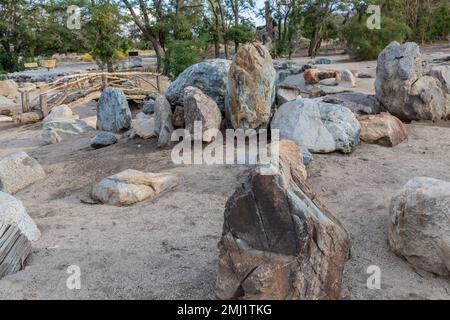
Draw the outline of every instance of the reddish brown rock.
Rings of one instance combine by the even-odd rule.
[[[362,116],[358,118],[361,126],[361,130],[360,139],[365,142],[390,147],[397,145],[407,138],[408,134],[407,130],[403,123],[396,117],[388,113],[379,113],[381,114]]]
[[[219,246],[219,267],[216,288],[216,296],[221,299],[338,299],[340,295],[343,269],[349,254],[349,240],[346,232],[339,222],[317,198],[287,155],[281,155],[279,171],[274,171],[272,175],[263,175],[260,167],[254,170],[249,174],[246,182],[239,187],[227,202],[224,214],[225,218],[222,237]]]
[[[304,76],[305,84],[316,84],[320,82],[322,80],[330,78],[334,78],[338,75],[336,70],[328,70],[310,69],[306,69],[303,75]]]

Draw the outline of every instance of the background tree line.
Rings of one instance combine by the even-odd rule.
[[[33,59],[37,56],[44,57],[57,53],[88,53],[101,65],[112,69],[121,52],[133,48],[154,50],[157,60],[157,70],[174,78],[188,66],[207,57],[231,57],[240,44],[254,40],[257,32],[251,17],[257,16],[265,21],[264,33],[272,38],[271,50],[274,56],[292,56],[301,44],[306,45],[310,56],[315,57],[325,41],[344,41],[348,51],[358,59],[374,59],[383,47],[393,40],[402,41],[409,40],[421,43],[444,39],[450,34],[450,4],[446,0],[267,0],[258,8],[255,0],[0,0],[0,70],[11,72],[22,68],[19,56],[23,57],[22,62]],[[379,5],[381,9],[381,29],[369,30],[366,25],[367,7],[372,4]],[[71,30],[65,26],[70,15],[66,10],[72,4],[81,8],[81,30]]]

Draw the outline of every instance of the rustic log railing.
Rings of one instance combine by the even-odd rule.
[[[161,93],[160,74],[145,72],[121,72],[113,73],[101,72],[97,73],[78,74],[65,76],[52,83],[45,85],[41,89],[39,101],[39,107],[44,117],[49,114],[52,108],[66,103],[69,107],[74,107],[88,101],[98,98],[104,88],[109,87],[119,88],[124,92],[128,99],[137,100],[143,100],[148,93]],[[22,107],[24,113],[30,111],[29,92],[22,92]],[[141,85],[146,84],[145,88]]]

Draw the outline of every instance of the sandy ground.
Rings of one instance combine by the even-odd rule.
[[[93,134],[55,145],[45,145],[40,137],[41,124],[18,127],[0,124],[0,157],[19,150],[25,150],[42,164],[48,174],[47,178],[14,195],[22,201],[42,232],[42,237],[34,245],[33,252],[25,270],[0,280],[0,299],[214,299],[213,288],[217,270],[217,245],[221,232],[225,202],[241,181],[246,168],[242,166],[175,166],[170,159],[170,150],[157,150],[155,140],[122,140],[116,145],[98,150],[89,148],[89,139]],[[350,156],[337,153],[315,156],[308,169],[310,182],[317,193],[342,222],[349,232],[352,245],[352,255],[346,266],[342,295],[344,299],[450,299],[450,281],[414,269],[406,262],[392,253],[387,244],[387,221],[390,198],[410,179],[419,176],[433,177],[450,181],[450,127],[444,124],[415,123],[406,125],[410,133],[408,140],[393,148],[362,144]],[[85,204],[92,186],[103,178],[129,168],[152,172],[170,171],[179,174],[183,180],[179,186],[151,200],[126,208]],[[369,290],[366,285],[367,276],[366,270],[372,264],[381,268],[381,290]],[[334,67],[342,66],[351,69],[375,71],[376,62],[346,63],[346,56],[336,56]],[[69,276],[67,269],[72,264],[81,268],[81,290],[69,290],[65,284]],[[358,79],[360,91],[373,93],[373,79]],[[95,110],[95,104],[75,111],[86,117]]]

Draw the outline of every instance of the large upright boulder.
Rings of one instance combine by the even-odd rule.
[[[46,176],[45,172],[39,163],[24,152],[17,152],[1,159],[0,160],[0,190],[8,193],[13,194],[26,187],[42,179]]]
[[[171,106],[167,99],[163,95],[158,95],[155,101],[154,111],[155,111],[154,129],[156,134],[158,137],[158,147],[164,147],[170,145],[171,141],[171,136],[174,129],[172,121],[173,116]]]
[[[330,104],[310,99],[298,99],[283,104],[276,112],[272,120],[271,129],[278,129],[280,139],[287,139],[295,141],[300,146],[305,145],[310,151],[318,153],[326,153],[336,151],[340,151],[346,153],[352,152],[360,142],[360,125],[354,114],[348,108],[338,105]]]
[[[214,100],[203,93],[200,89],[192,87],[188,87],[185,89],[184,104],[184,117],[186,130],[188,130],[193,136],[195,128],[195,122],[202,122],[202,133],[208,130],[219,130],[221,125],[222,117],[220,110]],[[211,142],[215,137],[207,137],[202,135],[202,140],[206,142]],[[195,135],[193,138],[196,139]]]
[[[219,245],[219,266],[215,292],[219,299],[338,299],[340,296],[343,270],[349,255],[349,239],[346,231],[339,222],[315,195],[303,178],[301,171],[296,170],[298,163],[293,157],[283,155],[280,148],[280,160],[278,168],[274,165],[271,174],[259,166],[251,172],[245,182],[239,186],[227,202],[224,214],[224,222],[222,235]]]
[[[242,45],[238,50],[229,71],[228,82],[228,86],[227,115],[232,125],[236,129],[251,129],[266,128],[270,120],[271,114],[271,108],[275,98],[275,71],[270,53],[262,44],[256,43]]]
[[[107,88],[103,90],[97,108],[97,126],[100,131],[108,131],[117,133],[125,130],[130,129],[132,117],[126,96],[121,90],[113,88]]]
[[[198,88],[215,101],[220,109],[224,111],[225,96],[227,91],[228,73],[230,67],[231,61],[223,59],[211,59],[196,64],[189,67],[178,76],[176,80],[171,83],[166,92],[166,99],[173,105],[183,105],[184,99],[184,91],[186,87],[190,86]]]
[[[424,75],[422,64],[422,58],[419,47],[416,43],[408,42],[404,44],[400,44],[395,41],[389,44],[378,56],[377,67],[377,72],[375,85],[376,97],[388,111],[402,120],[431,120],[436,121],[448,119],[450,116],[450,100],[445,94],[445,90],[439,80],[431,76]]]
[[[0,279],[5,276],[15,273],[23,269],[24,263],[31,251],[31,241],[37,240],[40,236],[40,232],[34,222],[28,215],[23,205],[20,201],[8,194],[0,191]]]
[[[396,254],[403,257],[415,267],[436,274],[444,276],[450,276],[450,182],[429,178],[413,178],[393,197],[390,206],[389,228],[388,233],[389,245]]]

